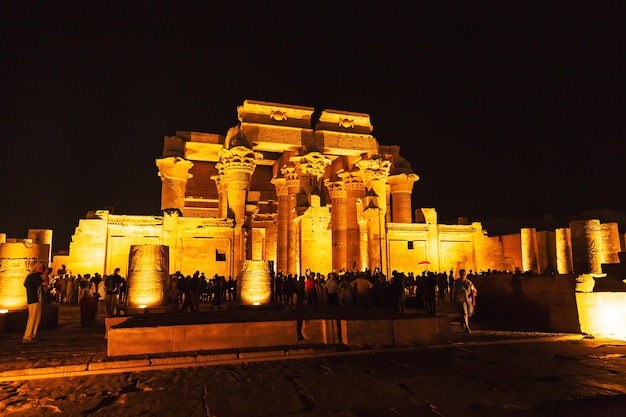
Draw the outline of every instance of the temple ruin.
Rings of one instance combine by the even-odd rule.
[[[460,219],[459,224],[439,224],[435,208],[411,208],[413,185],[419,178],[397,146],[382,145],[372,134],[373,128],[368,114],[331,110],[318,111],[310,107],[246,100],[237,110],[239,122],[224,135],[183,131],[165,137],[162,155],[155,162],[162,182],[161,216],[120,215],[104,210],[93,211],[79,221],[67,255],[54,257],[55,268],[64,263],[73,274],[111,273],[117,266],[127,275],[131,247],[135,245],[159,245],[168,247],[170,273],[180,271],[188,275],[200,270],[207,275],[240,276],[247,262],[263,260],[274,273],[303,274],[310,269],[324,274],[331,271],[379,269],[388,277],[393,270],[407,272],[472,270],[476,272],[489,270],[570,273],[598,273],[604,263],[616,262],[622,243],[616,224],[601,224],[596,220],[574,222],[571,227],[548,232],[522,228],[520,234],[489,237],[480,223]]]

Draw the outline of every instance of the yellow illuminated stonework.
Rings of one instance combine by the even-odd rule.
[[[180,131],[163,139],[163,153],[156,161],[157,171],[163,182],[161,200],[162,216],[115,215],[105,211],[95,211],[79,221],[67,255],[54,257],[55,268],[63,263],[74,273],[110,273],[118,266],[124,275],[130,275],[128,257],[132,245],[161,245],[169,248],[169,274],[179,270],[185,275],[200,271],[209,276],[241,277],[243,261],[264,261],[276,273],[302,275],[307,268],[325,274],[331,271],[380,268],[388,278],[393,270],[408,272],[466,270],[481,271],[496,270],[570,273],[596,273],[603,263],[614,262],[621,248],[619,232],[613,224],[586,221],[555,232],[524,229],[517,234],[504,236],[489,236],[480,223],[460,218],[458,224],[439,224],[436,208],[412,208],[411,204],[414,187],[419,178],[398,146],[381,144],[372,134],[373,128],[368,114],[334,110],[315,111],[312,107],[248,100],[236,109],[239,123],[223,134]],[[417,266],[427,260],[427,268]]]
[[[0,309],[14,310],[27,309],[27,302],[25,290],[23,284],[25,278],[30,271],[32,265],[38,261],[42,261],[47,265],[49,261],[51,246],[51,240],[52,232],[50,231],[46,236],[39,233],[28,233],[33,238],[21,239],[10,239],[0,244]]]
[[[145,308],[155,306],[161,306],[168,303],[167,291],[169,282],[169,251],[168,247],[160,245],[132,245],[130,248],[128,277],[127,281],[128,287],[128,305],[134,307]]]
[[[576,292],[576,299],[580,323],[581,332],[599,337],[626,340],[626,292],[606,292],[588,293]]]

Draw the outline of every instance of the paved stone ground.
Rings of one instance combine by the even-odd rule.
[[[80,329],[77,306],[60,306],[59,328],[41,333],[47,340],[36,344],[22,345],[18,334],[0,334],[0,371],[19,371],[27,367],[60,370],[55,376],[0,379],[0,415],[7,416],[220,416],[340,416],[345,417],[394,416],[576,416],[600,415],[604,417],[623,416],[626,405],[626,342],[590,339],[577,335],[556,335],[498,331],[476,322],[471,336],[461,332],[455,322],[453,343],[448,345],[408,348],[334,352],[311,352],[292,359],[260,358],[208,366],[185,366],[183,357],[163,358],[173,361],[168,369],[146,371],[139,357],[134,365],[122,369],[116,361],[89,374],[76,374],[71,371],[72,366],[82,366],[89,361],[107,363],[102,320],[92,329]],[[455,314],[451,307],[444,304],[438,314]]]

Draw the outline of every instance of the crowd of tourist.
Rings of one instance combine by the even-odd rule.
[[[386,309],[405,312],[407,296],[415,303],[414,308],[421,308],[434,315],[439,301],[444,300],[447,294],[451,302],[456,302],[464,319],[463,326],[469,332],[468,318],[472,313],[475,302],[476,289],[471,282],[473,270],[466,274],[464,270],[459,270],[459,277],[455,280],[454,271],[439,273],[424,271],[418,275],[394,270],[389,278],[377,268],[373,270],[331,272],[326,275],[309,270],[301,276],[280,273],[271,275],[272,301],[289,306],[304,305],[354,306],[358,307]],[[39,301],[63,304],[79,304],[81,314],[81,326],[90,327],[100,311],[109,317],[117,314],[117,308],[128,304],[128,287],[126,279],[120,275],[120,268],[116,268],[112,274],[103,276],[98,273],[73,275],[64,265],[54,275],[49,271],[39,271],[36,278],[43,275]],[[208,279],[203,272],[197,271],[192,275],[186,275],[179,271],[169,276],[169,282],[164,285],[165,299],[178,306],[181,312],[199,311],[201,302],[214,305],[237,301],[237,280],[216,274]],[[23,340],[31,341],[36,339],[36,325],[29,326]],[[488,270],[480,275],[500,274],[501,272]],[[35,296],[32,290],[29,294],[29,307]],[[456,286],[461,281],[465,287]],[[40,316],[36,311],[33,316]]]
[[[296,275],[279,273],[271,276],[272,301],[289,306],[302,305],[336,305],[386,309],[405,312],[407,297],[411,297],[415,308],[425,309],[429,314],[436,314],[438,301],[447,297],[453,302],[454,271],[438,273],[426,271],[416,275],[412,272],[406,273],[394,270],[388,278],[377,268],[373,270],[331,272],[325,275],[308,269],[304,275]],[[79,304],[81,309],[81,326],[91,326],[99,311],[110,317],[117,314],[116,308],[128,304],[128,287],[126,279],[120,275],[120,269],[116,268],[112,274],[103,276],[98,273],[73,275],[64,266],[49,278],[49,282],[43,293],[44,301],[62,304]],[[198,271],[189,276],[177,271],[169,276],[169,283],[163,285],[167,301],[177,304],[180,312],[200,311],[200,303],[209,303],[213,305],[237,301],[237,280],[216,274],[207,279],[204,272]],[[490,270],[479,274],[498,274],[502,272]],[[470,280],[474,274],[471,269],[465,278]]]

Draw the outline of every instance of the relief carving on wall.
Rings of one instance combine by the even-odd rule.
[[[269,115],[270,119],[272,119],[278,121],[283,121],[287,120],[287,117],[286,112],[281,111],[277,110],[272,110]]]

